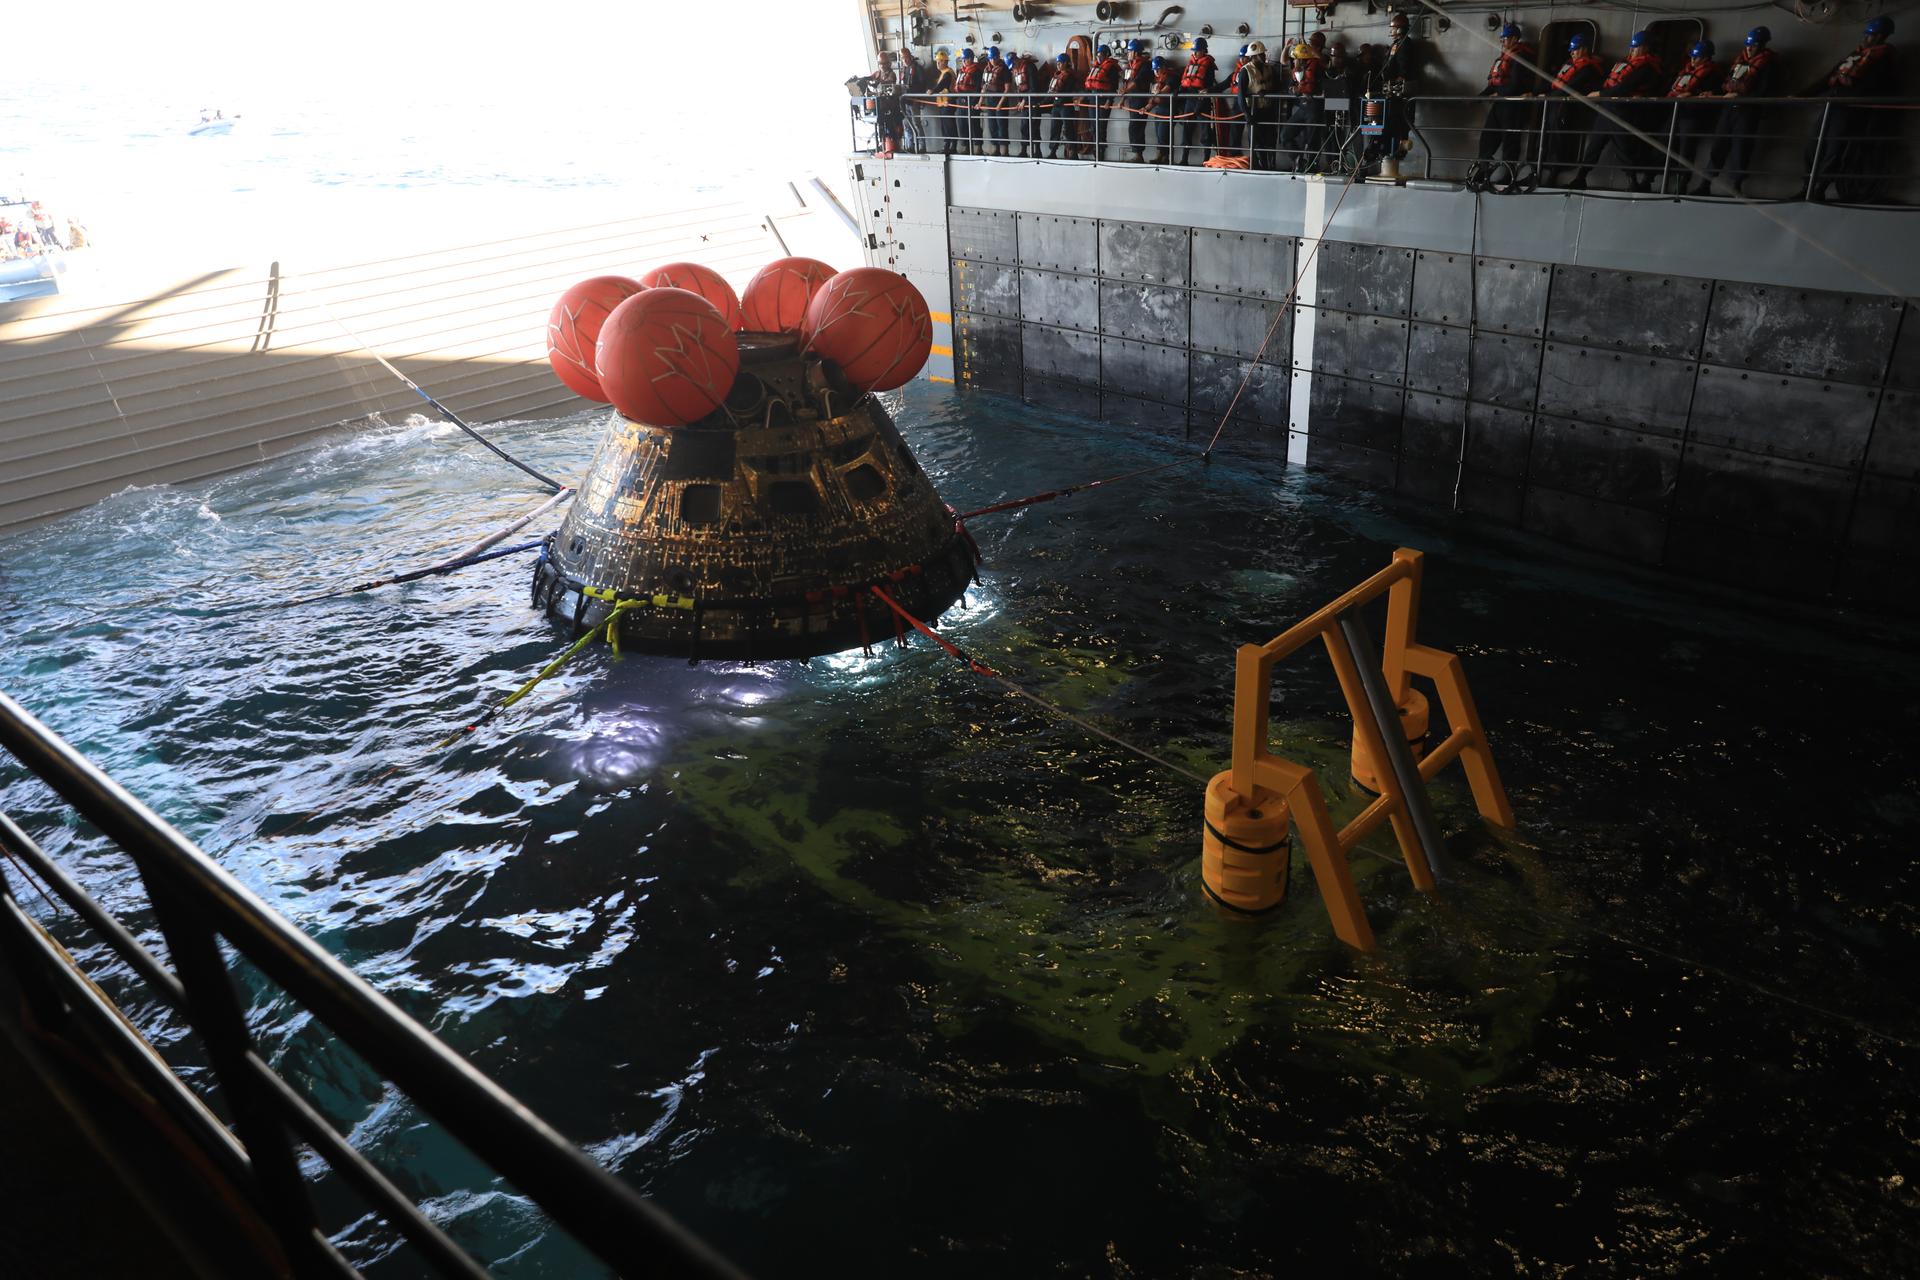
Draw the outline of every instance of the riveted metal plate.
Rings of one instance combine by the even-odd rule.
[[[1020,261],[1023,266],[1092,275],[1097,266],[1097,221],[1093,219],[1023,212],[1018,215],[1018,237]]]
[[[1391,453],[1398,450],[1404,394],[1396,387],[1321,374],[1312,379],[1311,404],[1311,435],[1315,439],[1327,438]]]
[[[1026,320],[1096,333],[1099,326],[1099,282],[1092,277],[1029,269],[1020,271],[1020,315]]]
[[[1190,359],[1191,381],[1190,402],[1197,420],[1217,423],[1239,392],[1238,403],[1234,405],[1234,417],[1271,425],[1285,425],[1290,371],[1237,358],[1194,351]],[[1243,378],[1246,384],[1244,391],[1240,391]]]
[[[1552,270],[1547,264],[1482,256],[1475,258],[1473,264],[1475,311],[1473,322],[1475,328],[1529,337],[1542,337],[1547,323],[1547,304],[1553,281]]]
[[[948,238],[950,256],[976,261],[1015,264],[1019,261],[1017,245],[1017,215],[1012,211],[950,207],[948,211]]]
[[[1844,534],[1848,509],[1855,487],[1855,477],[1843,471],[1699,445],[1689,445],[1682,470],[1676,513],[1691,521],[1763,532],[1791,529],[1798,539],[1838,543]]]
[[[1016,267],[1000,263],[978,262],[955,258],[952,263],[952,296],[954,309],[1011,317],[1020,315],[1020,270]]]
[[[1520,480],[1488,474],[1467,469],[1459,476],[1459,511],[1508,525],[1521,524],[1524,502],[1524,491]]]
[[[1188,388],[1187,352],[1182,349],[1106,336],[1101,341],[1103,390],[1184,407]]]
[[[1704,358],[1712,363],[1862,384],[1877,384],[1885,370],[1904,304],[1898,300],[1866,295],[1722,282],[1714,288]]]
[[[1555,268],[1546,337],[1561,343],[1575,343],[1612,350],[1671,356],[1694,356],[1700,349],[1713,282],[1703,279],[1561,265]]]
[[[1184,434],[1187,426],[1187,415],[1184,407],[1160,402],[1155,400],[1106,391],[1101,397],[1101,417],[1108,421],[1129,426],[1159,429]]]
[[[1920,480],[1920,394],[1906,391],[1887,390],[1882,397],[1866,458],[1866,469],[1870,474],[1907,480]]]
[[[1022,327],[1022,354],[1024,367],[1030,372],[1053,379],[1097,387],[1100,379],[1100,349],[1098,335],[1034,324],[1029,322]]]
[[[1684,432],[1696,369],[1691,362],[1548,343],[1543,357],[1538,404],[1541,411],[1593,423],[1631,428],[1679,438]]]
[[[1466,392],[1469,337],[1468,330],[1452,326],[1414,322],[1409,326],[1406,372],[1406,383],[1410,390],[1425,391],[1458,396]]]
[[[1291,314],[1278,303],[1249,298],[1195,292],[1191,297],[1191,341],[1194,348],[1248,358],[1259,357],[1268,363],[1286,365],[1290,362],[1291,340]]]
[[[1077,414],[1088,417],[1098,417],[1099,397],[1097,390],[1080,384],[1052,379],[1029,373],[1023,380],[1021,395],[1027,403],[1050,410]]]
[[[1188,296],[1186,290],[1125,281],[1106,280],[1100,283],[1101,331],[1106,334],[1183,347],[1188,343]]]
[[[1502,333],[1477,332],[1470,343],[1472,358],[1470,396],[1474,401],[1524,409],[1532,409],[1538,392],[1541,342]]]
[[[1102,219],[1098,231],[1099,271],[1103,277],[1179,287],[1188,283],[1190,229],[1183,227]]]
[[[1700,523],[1676,517],[1669,530],[1665,564],[1676,572],[1765,590],[1768,594],[1812,598],[1824,595],[1835,574],[1837,555],[1835,548],[1819,541],[1783,536],[1780,530],[1758,530]]]
[[[1867,549],[1920,562],[1914,543],[1914,530],[1920,527],[1920,484],[1898,480],[1867,476],[1860,486],[1847,536],[1848,546]]]
[[[1466,401],[1412,390],[1406,396],[1403,415],[1401,445],[1403,455],[1442,459],[1457,466],[1466,416]]]
[[[1828,382],[1702,364],[1689,423],[1692,437],[1702,442],[1771,456],[1851,468],[1863,461],[1880,394],[1878,390],[1840,382]]]
[[[1277,299],[1286,297],[1293,283],[1296,240],[1286,237],[1195,228],[1192,234],[1192,281],[1194,288],[1253,297]]]
[[[1369,448],[1323,435],[1317,427],[1307,440],[1307,464],[1310,468],[1344,476],[1363,484],[1381,488],[1392,488],[1397,468],[1397,459],[1393,453],[1385,450]]]
[[[1317,305],[1366,314],[1405,317],[1409,311],[1413,271],[1413,250],[1378,245],[1322,240],[1317,259]]]
[[[1317,314],[1314,335],[1313,367],[1318,371],[1398,386],[1404,379],[1408,322],[1372,315],[1357,315],[1322,308]]]
[[[1008,318],[964,312],[954,314],[955,359],[956,381],[961,385],[976,389],[1018,394],[1020,386],[1021,346],[1019,322]]]
[[[1904,305],[1904,312],[1888,375],[1888,384],[1908,390],[1920,390],[1920,308],[1910,301]]]
[[[1681,446],[1677,440],[1635,431],[1542,416],[1536,418],[1530,452],[1529,482],[1566,492],[1654,510],[1666,509],[1680,468]]]
[[[1472,277],[1469,254],[1433,251],[1421,251],[1416,254],[1412,288],[1411,314],[1414,319],[1440,324],[1465,325],[1469,321]]]
[[[1527,411],[1474,403],[1469,410],[1467,440],[1467,464],[1481,473],[1519,479],[1527,474],[1536,418]]]
[[[1406,452],[1404,448],[1398,460],[1394,483],[1395,491],[1424,503],[1450,506],[1458,478],[1458,467],[1456,461]]]
[[[1521,519],[1522,526],[1547,537],[1649,564],[1660,563],[1666,534],[1666,519],[1662,513],[1535,485],[1525,490]]]

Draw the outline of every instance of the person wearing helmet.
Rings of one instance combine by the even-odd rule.
[[[1050,67],[1042,101],[1048,113],[1044,142],[1046,155],[1064,159],[1068,157],[1072,140],[1077,138],[1079,130],[1079,109],[1076,95],[1081,87],[1080,76],[1068,54],[1057,54]]]
[[[934,66],[927,83],[928,110],[925,117],[929,127],[928,137],[929,149],[945,154],[952,151],[955,137],[955,130],[951,113],[954,76],[949,51],[943,47],[936,50],[933,59]]]
[[[1770,47],[1771,31],[1765,26],[1756,26],[1746,36],[1742,50],[1730,68],[1719,97],[1732,100],[1720,114],[1706,171],[1690,193],[1698,197],[1712,194],[1717,180],[1724,190],[1740,195],[1755,142],[1761,132],[1765,115],[1775,108],[1752,105],[1743,99],[1772,97],[1778,95],[1779,57]]]
[[[1297,173],[1319,173],[1319,156],[1322,150],[1325,125],[1323,89],[1321,80],[1322,62],[1318,49],[1308,42],[1302,41],[1292,46],[1291,55],[1293,71],[1292,90],[1293,104],[1280,140],[1280,169]]]
[[[1277,69],[1268,60],[1265,42],[1253,41],[1247,46],[1248,52],[1236,75],[1233,86],[1245,122],[1247,155],[1251,169],[1263,169],[1272,166],[1275,143],[1273,132],[1274,115],[1271,98],[1277,88]]]
[[[1087,110],[1083,118],[1083,156],[1097,161],[1103,158],[1110,119],[1116,104],[1115,95],[1119,86],[1120,64],[1109,45],[1101,44],[1085,76]]]
[[[1179,70],[1167,57],[1155,56],[1150,61],[1149,111],[1153,124],[1153,136],[1158,149],[1159,163],[1170,164],[1173,160],[1172,142],[1173,118],[1176,113]]]
[[[962,49],[959,66],[954,75],[952,100],[956,106],[953,116],[959,151],[970,154],[975,151],[979,140],[978,120],[975,105],[978,99],[985,67],[984,60],[976,57],[971,47]]]
[[[903,133],[903,149],[910,151],[929,151],[926,120],[923,112],[924,94],[930,75],[926,68],[915,59],[910,50],[902,46],[894,55],[896,81],[901,89],[901,114]]]
[[[1537,78],[1530,68],[1537,56],[1518,24],[1508,23],[1499,32],[1500,51],[1489,70],[1480,96],[1492,98],[1482,127],[1477,160],[1469,166],[1464,183],[1471,190],[1482,190],[1514,172],[1517,168],[1526,134],[1530,106],[1524,99],[1537,91]],[[1500,164],[1493,163],[1498,152]]]
[[[1244,156],[1242,113],[1240,101],[1234,89],[1248,55],[1248,46],[1242,45],[1232,67],[1218,79],[1216,96],[1209,101],[1209,113],[1214,121],[1212,130],[1214,154],[1224,156]]]
[[[1006,155],[1009,151],[1009,103],[1005,96],[1011,91],[1011,70],[997,46],[990,46],[986,52],[980,86],[979,108],[982,122],[983,155]]]
[[[1205,121],[1210,113],[1209,97],[1218,89],[1216,61],[1208,50],[1208,41],[1202,37],[1194,39],[1191,53],[1182,72],[1179,84],[1179,114],[1184,121],[1181,131],[1182,158],[1175,163],[1202,164],[1207,159],[1209,126]]]
[[[1644,29],[1630,38],[1628,58],[1614,64],[1600,88],[1587,94],[1588,99],[1603,102],[1605,113],[1598,113],[1576,169],[1565,187],[1570,190],[1586,190],[1586,178],[1611,146],[1634,191],[1651,191],[1653,175],[1660,171],[1653,153],[1629,131],[1629,127],[1651,134],[1664,131],[1665,121],[1640,106],[1629,105],[1631,100],[1651,98],[1659,94],[1666,75]]]
[[[1718,93],[1725,79],[1725,69],[1715,60],[1715,47],[1711,41],[1701,40],[1689,48],[1687,61],[1676,75],[1665,96],[1671,101],[1668,123],[1671,154],[1667,159],[1667,194],[1684,193],[1690,174],[1698,171],[1694,162],[1694,152],[1700,139],[1714,133],[1720,108],[1711,99]]]
[[[1378,159],[1382,179],[1400,182],[1399,163],[1407,150],[1414,121],[1413,91],[1418,82],[1421,57],[1420,47],[1410,38],[1408,16],[1396,11],[1389,20],[1389,42],[1366,86],[1369,96],[1381,98],[1381,133],[1369,145],[1365,159]]]
[[[1870,200],[1879,194],[1886,168],[1884,140],[1900,114],[1866,107],[1830,105],[1809,144],[1807,164],[1809,175],[1807,199],[1826,200],[1829,188],[1836,188],[1843,200]],[[1898,73],[1890,40],[1894,30],[1894,20],[1881,14],[1866,23],[1862,43],[1830,72],[1815,96],[1834,98],[1867,98],[1893,96],[1898,92]]]
[[[1034,103],[1041,78],[1032,55],[1022,52],[1011,55],[1008,61],[1010,78],[1008,95],[1004,98],[1010,134],[1017,133],[1018,142],[1010,142],[1009,154],[1025,156],[1039,156],[1038,119]]]
[[[1127,117],[1126,126],[1130,162],[1143,163],[1149,110],[1151,106],[1150,91],[1151,63],[1140,40],[1129,41],[1129,53],[1121,71],[1120,88]]]
[[[1584,97],[1601,87],[1607,73],[1607,64],[1594,52],[1592,38],[1587,32],[1576,32],[1569,39],[1566,59],[1550,82],[1547,92],[1550,100],[1545,114],[1545,166],[1551,168],[1575,164],[1584,146],[1594,115],[1589,106],[1569,100]]]

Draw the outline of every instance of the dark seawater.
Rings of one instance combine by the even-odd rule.
[[[559,652],[564,638],[528,609],[524,558],[347,600],[286,609],[286,597],[419,563],[538,502],[520,478],[444,427],[413,423],[195,487],[137,490],[0,544],[0,683],[352,966],[658,1202],[757,1274],[1243,1276],[1337,1267],[1343,1275],[1915,1275],[1916,869],[1919,690],[1910,631],[1849,616],[1801,614],[1478,532],[1283,464],[1277,439],[1231,436],[1215,461],[977,523],[984,579],[941,628],[1000,671],[1203,776],[1225,766],[1234,646],[1268,638],[1411,544],[1429,552],[1422,639],[1462,653],[1520,820],[1515,834],[1484,829],[1455,770],[1435,788],[1449,847],[1437,896],[1413,892],[1384,832],[1353,861],[1382,949],[1362,956],[1334,942],[1302,857],[1287,908],[1262,926],[1220,919],[1197,891],[1200,789],[976,679],[927,643],[790,665],[703,664],[593,651],[503,718],[444,753],[432,747]],[[256,981],[252,1017],[279,1064],[461,1239],[510,1276],[595,1275],[590,1263],[325,1034]],[[1182,439],[917,385],[895,412],[943,495],[962,508],[1179,456]],[[1275,748],[1323,767],[1340,816],[1358,808],[1343,766],[1348,730],[1325,658],[1309,649],[1279,669]],[[0,801],[114,907],[149,925],[129,867],[4,765]],[[328,1178],[319,1189],[345,1250],[383,1280],[422,1270]],[[585,418],[501,427],[502,440],[542,468],[578,474],[599,431]],[[178,1062],[198,1057],[153,1003],[111,982]],[[97,967],[108,960],[65,918],[53,927]]]

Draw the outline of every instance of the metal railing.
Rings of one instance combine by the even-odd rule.
[[[74,881],[13,821],[0,813],[0,848],[77,914],[199,1036],[234,1124],[230,1133],[136,1033],[94,994],[91,982],[21,907],[0,867],[0,953],[41,1006],[91,1019],[93,1033],[119,1049],[116,1059],[243,1194],[270,1229],[293,1274],[303,1277],[359,1274],[328,1240],[299,1167],[302,1143],[344,1179],[442,1275],[482,1278],[488,1274],[359,1152],[258,1053],[221,946],[228,943],[317,1020],[619,1275],[736,1276],[730,1264],[570,1143],[328,953],[6,695],[0,693],[0,745],[129,855],[140,877],[172,963],[171,970]]]
[[[1589,186],[1667,194],[1884,203],[1898,200],[1915,174],[1912,159],[1920,98],[1585,99],[1556,94],[1508,98],[1444,95],[1403,98],[1334,93],[1311,97],[1275,94],[1246,98],[1234,93],[1159,95],[1079,93],[1070,95],[855,93],[850,101],[851,139],[855,152],[898,151],[1071,160],[1127,161],[1301,172],[1368,172],[1399,149],[1422,180],[1468,181],[1504,165],[1502,190]],[[1610,111],[1644,139],[1596,110]]]

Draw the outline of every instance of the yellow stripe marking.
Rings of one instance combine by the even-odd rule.
[[[936,345],[931,346],[930,355],[946,356],[950,357],[953,353],[952,346],[934,344]]]
[[[929,375],[929,381],[939,383],[952,384],[955,380],[947,377],[943,377],[936,375]]]
[[[951,313],[933,311],[929,313],[931,320],[938,323],[951,324],[952,320]]]

